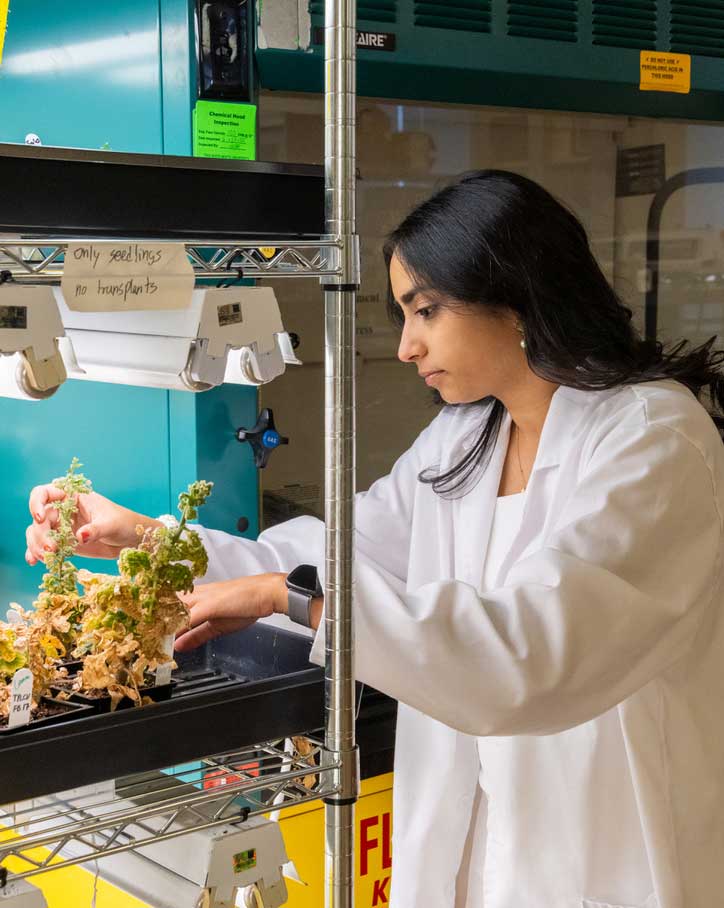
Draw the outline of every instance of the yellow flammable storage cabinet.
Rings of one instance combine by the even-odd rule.
[[[355,885],[355,901],[357,906],[380,906],[388,903],[391,877],[391,833],[392,815],[391,800],[392,774],[384,774],[362,780],[360,798],[356,806],[356,841],[357,859]],[[296,908],[319,908],[324,891],[324,866],[319,857],[324,851],[324,811],[321,805],[315,804],[306,808],[302,805],[285,811],[280,818],[285,843],[289,854],[293,859],[300,881],[288,877],[289,906]]]

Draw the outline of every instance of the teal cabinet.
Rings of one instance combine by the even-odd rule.
[[[24,560],[28,492],[33,485],[63,474],[73,456],[79,457],[98,491],[149,515],[175,511],[177,495],[196,477],[214,481],[215,490],[202,518],[207,525],[234,532],[242,515],[250,524],[245,536],[258,533],[258,480],[250,449],[236,442],[234,428],[256,422],[256,389],[229,385],[199,394],[68,380],[51,399],[35,403],[0,398],[0,472],[3,478],[0,545],[0,618],[9,600],[29,605],[40,581],[43,567],[29,568]],[[78,0],[61,4],[48,0],[11,4],[0,76],[0,141],[22,143],[31,132],[45,145],[151,153],[191,154],[191,113],[195,90],[192,8],[186,0],[124,0],[110,5]]]

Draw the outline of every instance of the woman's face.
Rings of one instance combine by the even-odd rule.
[[[449,306],[446,299],[430,289],[420,285],[410,276],[399,258],[393,254],[390,264],[390,279],[394,297],[404,316],[404,324],[397,357],[403,362],[414,363],[427,385],[436,389],[446,403],[470,403],[488,396],[505,397],[505,390],[521,381],[529,371],[525,354],[520,345],[521,336],[516,327],[516,316],[510,311],[493,312],[480,306],[462,308],[460,304]]]

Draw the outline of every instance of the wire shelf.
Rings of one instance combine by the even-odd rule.
[[[6,807],[0,830],[12,838],[0,844],[0,889],[13,880],[24,879],[43,872],[85,862],[225,824],[244,822],[248,817],[283,810],[338,793],[331,776],[338,767],[318,741],[304,737],[307,753],[289,752],[272,744],[262,744],[201,759],[192,763],[155,772],[129,776],[108,785],[98,785]],[[4,865],[11,858],[20,859],[26,869],[11,874]]]
[[[306,240],[253,239],[237,243],[212,239],[202,240],[186,239],[184,243],[196,279],[215,279],[234,280],[242,278],[317,277],[333,277],[342,275],[339,252],[342,242],[332,237],[317,237]],[[63,259],[69,240],[49,237],[4,241],[0,236],[0,272],[8,272],[4,279],[27,284],[59,284],[63,275]],[[73,238],[73,242],[94,244],[145,243],[173,244],[168,240],[90,237],[86,238]]]

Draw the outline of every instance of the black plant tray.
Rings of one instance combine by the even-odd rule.
[[[222,637],[191,653],[178,656],[177,685],[171,700],[147,706],[65,720],[62,724],[23,729],[0,740],[0,805],[134,773],[158,769],[203,757],[322,728],[324,724],[324,670],[309,663],[310,638],[258,623],[246,631]],[[364,722],[364,697],[358,727],[365,727],[367,744],[360,738],[363,767],[366,750],[374,757],[375,773],[390,770],[395,702],[372,691],[373,720]]]
[[[79,691],[73,691],[65,702],[77,703],[85,705],[92,709],[96,713],[105,713],[111,711],[112,699],[109,695],[92,696]],[[171,683],[155,686],[146,686],[138,689],[142,698],[148,697],[154,702],[160,702],[170,699],[177,682],[172,679]],[[139,708],[130,697],[124,697],[117,703],[116,710],[130,708]],[[51,685],[54,696],[64,692],[68,692],[69,688],[63,685]]]
[[[91,707],[80,703],[76,703],[45,696],[40,699],[40,704],[51,704],[62,708],[62,712],[36,719],[32,719],[28,725],[15,726],[11,727],[6,725],[0,726],[0,735],[18,734],[55,724],[74,720],[90,713]],[[0,789],[4,788],[4,779],[0,784]]]

